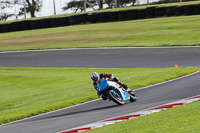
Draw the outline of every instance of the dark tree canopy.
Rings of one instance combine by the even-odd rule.
[[[83,0],[80,1],[74,0],[65,4],[67,5],[62,8],[64,11],[69,10],[69,9],[74,11],[76,13],[79,9],[82,13],[84,10],[84,4]],[[92,6],[96,6],[97,5],[97,1],[93,0],[87,0]],[[87,3],[86,8],[91,8]]]
[[[43,0],[25,0],[25,5],[27,14],[28,13],[30,13],[31,17],[31,18],[36,17],[35,14],[35,13],[40,11],[41,9]],[[19,14],[20,15],[24,14],[24,8],[21,8]],[[21,4],[22,2],[23,4],[23,0],[19,0]]]
[[[84,10],[84,4],[83,0],[74,0],[65,4],[67,5],[62,8],[64,11],[69,10],[69,9],[74,11],[76,13],[79,9],[82,13]],[[105,4],[107,5],[107,8],[114,8],[115,6],[115,0],[87,0],[89,4],[90,3],[93,6],[98,6],[100,10],[101,8],[102,10],[102,5]],[[126,7],[128,4],[131,5],[129,4],[134,5],[136,1],[136,0],[117,0],[118,7]],[[86,7],[87,8],[91,8],[88,4]]]
[[[11,1],[7,0],[1,0],[0,3],[0,11],[1,9],[0,16],[0,21],[5,21],[10,17],[14,15],[15,14],[10,14],[2,11],[2,10],[7,8],[11,8],[12,7],[11,3],[12,5]]]
[[[25,11],[26,13],[30,13],[30,14],[32,18],[37,16],[35,14],[35,13],[40,11],[41,9],[43,0],[0,0],[0,6],[1,10],[5,9],[6,8],[10,8],[15,6],[16,5],[21,5],[21,7],[19,13],[18,12],[17,16],[24,15]],[[1,12],[0,16],[0,20],[5,20],[10,17],[15,15],[13,14],[9,14],[5,12]],[[25,5],[25,9],[24,7]]]

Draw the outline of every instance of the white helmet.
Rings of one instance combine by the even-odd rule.
[[[94,71],[91,75],[91,79],[94,80],[97,78],[97,81],[100,79],[99,74],[95,72]]]

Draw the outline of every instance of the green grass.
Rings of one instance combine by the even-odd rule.
[[[156,113],[151,114],[149,115],[143,116],[129,120],[121,122],[111,125],[96,129],[91,130],[86,133],[199,133],[200,129],[200,101],[198,102],[197,102],[181,106],[174,108],[169,109]]]
[[[0,51],[17,50],[40,49],[66,48],[71,48],[94,47],[123,47],[152,46],[200,46],[200,15],[196,15],[194,16],[171,17],[165,18],[149,19],[130,21],[107,23],[96,24],[80,25],[63,27],[37,30],[26,31],[7,33],[0,34]]]
[[[177,69],[173,68],[138,68],[116,69],[97,69],[75,68],[0,68],[0,73],[1,77],[0,84],[0,124],[34,115],[65,107],[76,104],[88,101],[97,98],[96,92],[93,87],[92,82],[90,78],[91,73],[95,71],[99,73],[103,72],[108,73],[112,73],[116,76],[123,82],[129,85],[130,88],[134,89],[154,84],[160,82],[168,80],[191,73],[200,70],[200,68],[192,67],[181,67]]]

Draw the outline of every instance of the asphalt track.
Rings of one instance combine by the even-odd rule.
[[[120,48],[98,49],[79,49],[47,51],[27,52],[6,52],[0,53],[0,67],[75,67],[104,68],[116,68],[151,67],[155,68],[160,67],[174,67],[175,63],[181,66],[200,66],[200,47],[171,47],[167,48]],[[192,75],[165,83],[141,89],[135,91],[138,96],[138,101],[134,103],[127,103],[123,106],[119,106],[112,102],[100,100],[95,100],[95,101],[64,109],[54,112],[27,119],[9,124],[3,125],[0,126],[0,132],[5,133],[9,133],[13,132],[18,133],[51,133],[60,131],[80,126],[105,119],[129,113],[131,113],[170,102],[200,94],[200,72],[199,72]]]
[[[109,48],[77,49],[55,50],[34,51],[14,52],[0,52],[0,67],[73,67],[96,68],[133,68],[137,67],[148,68],[155,68],[172,67],[176,64],[180,66],[200,66],[200,47],[182,47],[148,48],[144,48]]]

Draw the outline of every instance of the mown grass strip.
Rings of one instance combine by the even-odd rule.
[[[27,117],[58,109],[72,105],[92,100],[97,98],[96,92],[93,87],[92,82],[90,78],[91,73],[95,71],[99,73],[103,72],[108,73],[112,73],[116,76],[123,82],[129,85],[130,88],[134,89],[139,88],[175,78],[200,70],[200,68],[192,67],[179,67],[178,69],[172,68],[137,68],[115,69],[97,69],[75,68],[0,68],[0,73],[1,77],[0,84],[0,124]]]
[[[143,116],[129,120],[121,122],[111,125],[96,129],[91,130],[86,133],[113,133],[164,133],[175,133],[173,132],[180,133],[199,133],[200,129],[200,101],[197,102],[193,103],[192,103],[177,107],[161,111],[162,112],[155,113],[148,115]]]
[[[18,50],[43,49],[67,48],[100,47],[127,47],[148,46],[152,47],[153,46],[200,46],[200,15],[196,15],[192,16],[173,17],[165,18],[150,19],[140,20],[109,23],[82,25],[71,26],[55,28],[37,30],[25,31],[17,32],[5,33],[0,34],[0,51]]]

